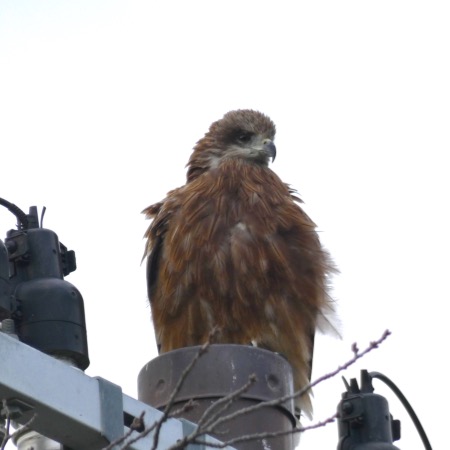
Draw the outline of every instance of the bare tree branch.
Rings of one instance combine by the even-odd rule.
[[[178,409],[173,411],[170,413],[170,417],[176,417],[183,413],[191,410],[197,406],[198,406],[198,402],[192,399],[190,399],[190,400],[183,405],[183,406]]]
[[[112,442],[106,447],[105,447],[101,450],[111,450],[116,446],[124,443],[131,435],[135,430],[140,429],[143,427],[144,422],[143,417],[144,419],[145,412],[142,412],[139,417],[134,419],[132,424],[131,425],[129,430],[121,437]],[[122,448],[127,448],[128,444],[127,445]]]
[[[181,375],[172,393],[164,410],[163,415],[158,421],[155,428],[155,432],[152,449],[150,450],[156,450],[158,444],[160,431],[163,424],[169,417],[169,413],[175,401],[176,397],[181,389],[189,373],[190,373],[200,357],[205,353],[210,345],[213,338],[218,332],[218,328],[216,326],[211,332],[209,336],[207,341],[199,348],[196,354],[189,364],[184,370]]]
[[[277,406],[287,401],[304,395],[312,388],[322,382],[335,376],[346,369],[368,353],[375,349],[391,334],[389,330],[385,330],[383,334],[378,340],[370,342],[367,348],[360,352],[355,342],[352,346],[353,357],[348,361],[333,371],[327,373],[310,383],[300,390],[292,394],[286,395],[273,400],[261,402],[257,404],[239,410],[211,421],[203,418],[203,426],[198,425],[195,431],[167,450],[175,450],[184,448],[187,444],[200,442],[198,438],[207,434],[217,434],[217,427],[222,424],[231,420],[261,409],[268,406]],[[302,429],[301,427],[287,431],[280,432],[280,435],[306,431],[306,429],[317,428],[333,421],[336,416],[335,415],[310,427]],[[245,436],[245,441],[254,440],[266,437],[274,437],[273,433],[259,433]],[[221,448],[237,442],[242,442],[243,436],[219,444]],[[227,396],[221,401],[226,401]],[[207,444],[212,448],[213,444]]]
[[[231,404],[251,387],[257,380],[255,373],[249,376],[248,381],[242,387],[238,389],[226,396],[221,398],[213,403],[210,407],[206,409],[201,417],[197,423],[198,428],[206,427],[211,424],[215,419],[227,409],[228,409]]]
[[[346,369],[368,353],[376,348],[391,334],[389,330],[386,330],[381,337],[381,338],[375,341],[371,342],[367,348],[360,353],[355,343],[352,345],[352,349],[354,356],[348,361],[333,371],[325,374],[313,381],[309,383],[297,392],[280,397],[276,399],[258,403],[258,404],[247,407],[228,415],[220,418],[212,424],[214,427],[237,417],[244,415],[267,406],[277,406],[289,400],[294,399],[306,394],[310,389],[326,380],[335,376]]]
[[[201,416],[194,431],[166,450],[180,450],[191,444],[200,444],[214,448],[221,448],[241,442],[270,438],[291,434],[299,433],[325,426],[336,419],[337,414],[311,425],[304,427],[299,426],[292,429],[272,432],[255,433],[236,437],[222,443],[213,444],[202,439],[207,434],[220,434],[217,427],[227,422],[263,408],[278,405],[306,394],[310,389],[342,372],[368,353],[375,349],[391,334],[387,329],[378,340],[372,342],[361,352],[355,342],[352,346],[353,357],[342,365],[334,370],[319,377],[300,390],[291,394],[243,408],[232,413],[219,417],[237,399],[256,381],[256,377],[250,376],[248,382],[240,388],[212,404]],[[125,450],[133,443],[146,436],[151,432],[155,431],[152,448],[151,450],[156,450],[162,425],[169,419],[195,406],[195,402],[191,400],[178,410],[170,412],[184,382],[198,360],[207,350],[210,344],[212,336],[218,331],[214,330],[211,334],[209,339],[198,351],[190,363],[182,373],[174,390],[171,395],[160,419],[147,428],[137,436],[127,442],[120,450]],[[125,442],[131,432],[119,441],[111,444],[103,450],[111,450],[113,446]]]
[[[285,430],[274,432],[267,432],[250,434],[237,437],[229,440],[223,443],[211,443],[204,441],[195,439],[193,442],[195,444],[203,445],[215,448],[223,448],[227,446],[242,442],[284,436],[284,435],[295,434],[326,426],[330,423],[333,423],[338,416],[337,413],[332,416],[322,421],[317,422],[311,425],[304,427],[297,427],[290,430]]]
[[[159,441],[159,437],[162,425],[169,419],[195,406],[195,402],[191,400],[184,405],[180,409],[170,412],[175,402],[177,394],[179,393],[187,377],[199,359],[207,350],[210,345],[213,338],[218,333],[218,329],[216,326],[209,335],[208,339],[198,350],[196,354],[189,364],[182,373],[169,399],[161,417],[151,425],[147,427],[135,437],[125,442],[135,430],[130,428],[130,430],[122,437],[111,443],[101,450],[112,450],[117,445],[125,443],[121,450],[126,450],[132,444],[146,436],[153,431],[155,432],[153,440],[152,450],[156,450]],[[143,412],[141,415],[142,425],[143,421]]]
[[[6,399],[3,399],[2,402],[3,407],[3,411],[5,411],[5,429],[3,438],[0,444],[0,450],[6,450],[6,445],[10,439],[14,438],[15,436],[29,428],[29,427],[36,418],[36,413],[29,419],[27,423],[20,427],[14,432],[10,435],[11,419],[11,412],[8,404]]]

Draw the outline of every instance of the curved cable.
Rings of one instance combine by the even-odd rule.
[[[0,198],[0,205],[5,206],[9,211],[15,215],[18,221],[18,228],[21,229],[28,229],[28,225],[29,225],[27,216],[20,208],[13,204],[2,198]]]
[[[426,450],[432,450],[432,448],[425,431],[421,423],[409,402],[400,390],[388,377],[383,374],[379,372],[374,371],[369,373],[370,377],[379,379],[385,383],[394,392],[401,402],[405,408],[414,424],[418,432]]]

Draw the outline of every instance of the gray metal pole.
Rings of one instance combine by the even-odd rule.
[[[221,415],[222,416],[265,401],[279,398],[293,393],[292,369],[288,362],[278,354],[262,349],[250,346],[217,344],[209,347],[206,353],[200,357],[187,377],[176,399],[173,410],[179,409],[192,398],[197,405],[179,415],[197,424],[204,411],[216,401],[234,392],[247,383],[249,376],[254,374],[257,380],[247,391],[239,396]],[[138,378],[138,399],[161,410],[165,407],[182,373],[198,352],[199,347],[187,347],[163,354],[148,363],[141,371]],[[297,423],[294,413],[294,402],[290,400],[278,406],[266,407],[240,416],[221,425],[213,435],[223,442],[249,434],[284,431],[289,432]],[[284,436],[264,438],[231,444],[239,450],[286,450],[293,449],[299,437],[288,433]]]

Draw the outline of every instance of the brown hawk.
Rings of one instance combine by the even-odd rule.
[[[146,218],[153,219],[146,233],[147,279],[149,296],[157,341],[161,352],[204,343],[215,326],[221,330],[217,341],[221,343],[252,344],[283,354],[293,367],[295,390],[309,383],[314,335],[317,326],[333,308],[327,292],[328,275],[335,270],[326,251],[322,248],[313,222],[298,205],[301,201],[295,194],[267,165],[275,158],[276,150],[274,143],[275,125],[265,114],[251,110],[236,110],[228,113],[220,120],[213,123],[203,138],[198,141],[188,163],[187,181],[185,185],[169,192],[164,200],[145,209]],[[296,405],[310,416],[311,405],[309,396],[305,394]]]

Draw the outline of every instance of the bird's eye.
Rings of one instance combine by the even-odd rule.
[[[237,141],[240,143],[248,143],[250,140],[252,136],[252,133],[244,131],[241,131],[237,136]]]

